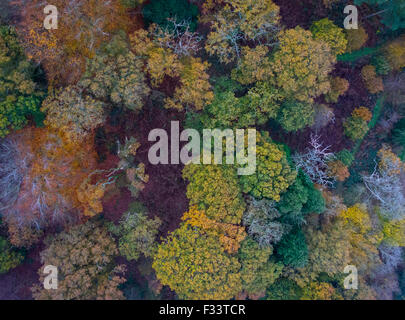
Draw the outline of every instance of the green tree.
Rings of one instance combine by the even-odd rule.
[[[27,117],[32,116],[37,124],[41,124],[43,119],[43,115],[40,110],[43,94],[39,89],[39,86],[33,81],[35,70],[32,64],[28,61],[18,40],[16,32],[12,27],[2,26],[0,28],[0,138],[4,137],[12,131],[23,128],[27,123]]]
[[[330,47],[332,51],[335,55],[339,55],[346,52],[347,42],[346,36],[343,29],[337,26],[331,21],[327,18],[325,18],[320,20],[313,23],[310,29],[315,39],[325,41]]]
[[[143,16],[148,24],[155,23],[164,28],[173,26],[167,19],[174,19],[178,22],[189,21],[190,23],[190,31],[195,31],[197,25],[198,7],[194,4],[186,0],[154,0],[145,5],[143,9]]]
[[[240,264],[237,258],[227,255],[218,240],[217,236],[204,232],[198,228],[193,228],[186,224],[182,224],[180,227],[170,234],[168,238],[159,246],[152,265],[156,272],[157,277],[163,285],[167,285],[178,294],[181,299],[230,299],[240,292],[242,288],[240,272]]]
[[[146,78],[142,70],[144,64],[141,58],[137,58],[129,49],[129,45],[125,35],[119,34],[112,39],[110,43],[103,47],[95,58],[88,61],[86,71],[79,82],[79,86],[86,89],[96,98],[102,100],[108,100],[116,105],[125,107],[131,110],[139,110],[143,107],[143,102],[148,95],[150,90],[146,83]]]
[[[240,223],[244,211],[246,207],[242,195],[237,179],[236,170],[230,166],[220,165],[207,165],[189,164],[184,167],[183,172],[183,177],[190,182],[187,187],[187,196],[190,201],[190,206],[197,205],[200,210],[204,210],[207,216],[216,221],[220,222],[236,224]]]
[[[267,299],[272,300],[299,300],[302,295],[302,289],[292,280],[285,278],[278,278],[267,290]]]
[[[286,265],[296,268],[300,268],[304,267],[308,262],[308,249],[305,236],[301,229],[297,228],[283,237],[276,247],[277,254],[281,257],[281,261]]]
[[[344,131],[345,135],[349,137],[351,140],[356,141],[361,140],[367,133],[369,129],[368,126],[367,121],[359,117],[352,117],[354,116],[347,118],[343,125],[344,127]]]
[[[306,174],[300,171],[294,183],[287,190],[282,196],[280,201],[277,206],[280,212],[285,215],[283,221],[298,223],[303,222],[305,214],[312,213],[323,213],[325,210],[325,201],[320,191],[315,188],[312,182]]]
[[[292,100],[287,100],[281,106],[277,120],[286,131],[296,131],[301,129],[314,123],[314,118],[315,110],[311,104]]]
[[[159,218],[150,219],[144,211],[136,210],[131,210],[122,217],[118,225],[110,225],[109,230],[120,239],[118,247],[120,254],[127,258],[129,260],[137,260],[142,253],[146,257],[152,257],[155,251],[157,243],[155,243],[161,221]]]
[[[2,237],[0,237],[0,274],[5,273],[19,265],[24,259],[24,255],[19,252],[13,249],[12,247],[6,239]]]
[[[286,191],[286,190],[293,182],[296,176],[296,172],[292,170],[287,160],[286,155],[282,148],[273,142],[271,140],[267,132],[260,133],[262,134],[257,133],[256,156],[257,165],[255,173],[251,175],[241,176],[240,180],[243,192],[248,193],[257,198],[268,198],[276,201],[280,201],[280,194]]]
[[[243,289],[250,295],[264,295],[267,287],[274,283],[274,282],[281,274],[283,267],[281,263],[269,260],[273,250],[269,247],[261,248],[257,242],[248,237],[241,243],[241,247],[239,251],[239,259],[242,267],[240,271]]]
[[[215,92],[215,97],[212,103],[205,107],[203,114],[201,116],[201,120],[205,127],[210,128],[245,128],[256,125],[263,125],[271,118],[275,118],[280,107],[279,101],[283,98],[278,90],[268,82],[258,82],[255,86],[251,88],[245,96],[240,97],[236,97],[236,93],[231,91],[221,91],[217,85]]]
[[[286,96],[305,102],[312,102],[314,98],[322,94],[327,94],[330,90],[329,73],[331,72],[336,59],[327,43],[314,39],[310,31],[305,30],[300,27],[294,29],[290,29],[280,32],[279,39],[279,48],[274,54],[272,61],[272,70],[274,74],[274,80],[275,84],[284,90]]]

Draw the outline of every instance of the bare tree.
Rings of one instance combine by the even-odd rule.
[[[381,206],[382,214],[389,219],[402,219],[405,215],[405,204],[404,187],[400,175],[402,168],[400,167],[401,163],[400,163],[386,159],[384,168],[380,167],[376,164],[375,168],[372,174],[368,176],[364,175],[363,180],[366,187],[373,197],[380,202]]]
[[[164,29],[158,26],[155,26],[152,32],[159,46],[172,49],[174,53],[180,56],[184,56],[195,55],[201,48],[201,43],[204,38],[197,33],[190,31],[190,23],[186,21],[179,22],[174,19],[167,19],[171,24],[171,26]]]
[[[296,165],[297,169],[302,169],[310,178],[313,182],[325,187],[333,186],[334,182],[334,178],[329,177],[327,174],[327,162],[335,158],[335,155],[329,151],[330,146],[323,147],[321,143],[319,142],[320,136],[316,134],[311,134],[310,141],[310,146],[305,153],[301,154],[296,154],[293,156],[293,160]]]

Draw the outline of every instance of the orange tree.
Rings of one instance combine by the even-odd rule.
[[[115,31],[124,27],[129,21],[120,0],[104,0],[100,1],[94,0],[58,0],[52,1],[52,5],[56,6],[58,10],[58,29],[46,30],[43,25],[45,17],[43,12],[45,5],[42,0],[17,0],[22,17],[19,29],[25,40],[29,57],[42,64],[47,72],[48,78],[52,84],[72,83],[77,80],[83,70],[85,58],[93,57],[96,49],[103,42]]]

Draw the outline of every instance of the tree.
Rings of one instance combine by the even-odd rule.
[[[329,102],[335,103],[338,101],[339,97],[345,93],[346,93],[349,88],[349,83],[346,79],[338,77],[332,77],[330,81],[331,87],[331,91],[325,97],[328,103]]]
[[[212,15],[208,15],[204,20],[212,22],[211,26],[211,30],[207,37],[206,50],[211,55],[217,55],[220,61],[224,63],[229,63],[240,58],[241,52],[241,43],[245,41],[251,41],[257,44],[272,45],[279,30],[279,24],[280,20],[279,13],[279,7],[270,0],[261,0],[257,1],[247,0],[235,0],[237,1],[223,0],[225,5],[221,6],[219,10]]]
[[[301,229],[297,228],[296,229],[285,235],[277,245],[276,250],[277,254],[281,257],[281,261],[286,265],[291,266],[295,268],[302,268],[307,264],[308,260],[308,250],[305,237]]]
[[[243,225],[247,227],[247,232],[251,238],[257,242],[262,247],[272,247],[272,244],[277,243],[288,230],[286,226],[276,220],[280,215],[274,204],[274,202],[266,199],[258,200],[252,197],[248,197],[248,205],[243,217]]]
[[[270,59],[268,57],[269,49],[264,45],[259,45],[254,48],[251,48],[247,46],[242,48],[241,59],[238,64],[237,68],[232,70],[232,79],[236,80],[242,84],[246,85],[254,83],[258,81],[265,81],[270,79],[272,75]]]
[[[226,252],[233,254],[237,252],[240,246],[240,242],[245,239],[246,235],[244,228],[237,225],[225,223],[217,222],[214,220],[210,219],[206,216],[204,211],[198,210],[196,206],[192,206],[189,211],[184,214],[182,218],[185,222],[193,227],[198,227],[205,231],[209,232],[218,236],[220,242],[223,246]]]
[[[325,202],[320,191],[315,189],[313,184],[308,176],[300,170],[295,181],[282,196],[277,206],[281,214],[285,215],[286,220],[297,223],[304,221],[303,215],[310,213],[323,213],[325,210]]]
[[[328,176],[332,177],[332,178],[342,182],[343,181],[350,176],[350,174],[347,166],[343,164],[344,163],[339,160],[328,161],[328,170],[327,172]]]
[[[403,193],[403,185],[400,178],[401,171],[403,173],[404,166],[400,159],[393,153],[389,147],[384,146],[378,153],[379,161],[379,165],[376,167],[371,175],[363,175],[363,180],[367,189],[370,193],[380,204],[383,216],[390,220],[397,219],[402,219],[405,215],[405,197]]]
[[[314,116],[315,110],[311,104],[292,100],[286,100],[281,106],[277,120],[286,131],[296,131],[301,129],[314,123]]]
[[[280,194],[284,192],[293,182],[296,176],[296,172],[292,170],[287,160],[286,155],[282,148],[270,140],[268,133],[264,132],[257,135],[256,153],[257,165],[256,171],[254,174],[240,177],[240,181],[243,193],[248,193],[259,199],[266,198],[278,201],[280,200]]]
[[[39,109],[42,101],[43,93],[39,90],[39,86],[33,80],[35,69],[25,56],[14,29],[10,27],[0,26],[0,123],[0,138],[4,137],[14,130],[22,129],[27,123],[27,117],[32,116],[39,125],[43,119],[43,116]]]
[[[344,132],[348,137],[354,141],[360,140],[364,138],[368,131],[369,130],[368,123],[371,120],[372,116],[371,112],[367,108],[363,107],[359,107],[354,110],[349,118],[345,120],[343,124],[344,128]]]
[[[324,42],[313,39],[311,32],[303,29],[299,26],[294,29],[290,29],[280,32],[279,39],[279,48],[274,54],[272,61],[272,70],[274,74],[274,81],[276,85],[284,90],[286,96],[290,97],[303,102],[312,102],[314,98],[322,94],[327,94],[330,90],[329,74],[336,60],[336,58],[331,51],[330,47]]]
[[[231,91],[223,91],[218,88],[215,89],[215,97],[211,104],[206,106],[201,116],[201,120],[204,126],[208,128],[246,128],[252,126],[265,124],[271,118],[275,118],[280,107],[279,102],[282,98],[278,90],[273,87],[269,82],[260,82],[253,86],[244,97],[236,97],[235,93]]]
[[[0,184],[5,187],[1,189],[0,198],[0,209],[8,225],[12,243],[19,246],[29,244],[36,240],[36,237],[31,237],[33,231],[28,230],[34,227],[37,231],[47,226],[52,225],[64,224],[69,221],[75,221],[78,213],[82,213],[87,206],[78,199],[78,192],[83,182],[95,171],[96,159],[91,139],[79,142],[72,142],[54,131],[43,129],[26,129],[19,135],[2,144],[2,149],[6,157],[0,158],[1,163]]]
[[[44,101],[42,106],[41,111],[48,114],[45,120],[46,125],[54,129],[59,130],[65,134],[70,140],[74,141],[81,140],[93,132],[93,130],[102,124],[105,120],[104,107],[104,103],[96,100],[90,96],[83,93],[81,89],[75,86],[69,86],[64,89],[53,91],[49,95]]]
[[[19,252],[13,249],[12,247],[5,238],[1,237],[0,238],[0,274],[6,273],[11,269],[15,268],[17,266],[24,260],[24,255]]]
[[[161,220],[158,218],[150,219],[144,211],[137,209],[139,210],[131,210],[122,217],[118,225],[110,225],[109,230],[120,239],[118,247],[120,254],[129,260],[137,260],[142,253],[146,257],[152,257],[156,249],[156,239],[159,228],[161,224]]]
[[[311,26],[310,30],[312,33],[315,39],[325,41],[330,47],[332,51],[335,55],[339,55],[345,53],[347,44],[346,36],[343,29],[337,26],[331,21],[327,17],[318,21],[314,22]]]
[[[309,285],[308,285],[303,288],[301,300],[341,300],[342,298],[336,295],[335,289],[331,284],[324,282],[310,282]]]
[[[58,270],[58,288],[54,290],[46,290],[42,286],[37,285],[33,287],[33,295],[36,300],[101,300],[124,299],[123,293],[117,287],[126,280],[119,275],[123,270],[123,266],[114,266],[114,258],[119,254],[114,241],[110,236],[105,228],[96,223],[88,222],[85,224],[76,226],[53,237],[49,238],[45,241],[47,248],[41,252],[41,263],[45,266],[50,265],[57,266]],[[44,279],[43,267],[38,272],[40,275],[41,285]]]
[[[137,197],[140,191],[144,189],[145,185],[149,180],[149,176],[145,172],[145,167],[144,163],[136,161],[135,157],[140,144],[133,136],[129,139],[126,138],[124,147],[123,145],[122,147],[118,140],[118,149],[117,153],[120,160],[116,169],[114,169],[118,171],[125,170],[127,186],[131,193],[132,197]]]
[[[377,76],[375,67],[371,65],[367,65],[362,68],[361,73],[364,82],[366,87],[370,93],[375,94],[384,90],[384,86],[383,83],[382,78],[381,78]]]
[[[200,210],[204,210],[208,217],[218,222],[237,224],[241,221],[242,216],[245,209],[245,205],[237,179],[236,170],[230,166],[220,165],[207,165],[189,164],[184,167],[183,172],[183,177],[189,181],[187,188],[187,196],[190,201],[190,205],[197,205]]]
[[[278,278],[267,290],[267,299],[272,300],[299,300],[302,294],[302,289],[293,281],[287,278]]]
[[[109,44],[102,48],[95,58],[88,61],[86,71],[83,75],[79,83],[80,88],[84,88],[96,98],[103,101],[108,100],[114,104],[119,106],[123,106],[131,110],[140,110],[146,97],[148,96],[150,90],[146,83],[146,78],[142,71],[143,65],[143,61],[135,56],[129,49],[128,43],[125,35],[119,34],[113,38]]]
[[[368,35],[364,27],[360,25],[358,29],[351,29],[345,30],[347,35],[348,44],[347,45],[347,51],[350,53],[360,49],[366,43],[368,39]]]
[[[230,299],[240,292],[242,287],[239,270],[241,266],[236,257],[228,256],[224,251],[216,236],[208,233],[204,233],[201,229],[192,227],[183,223],[180,227],[170,234],[168,238],[159,246],[152,265],[156,272],[157,277],[163,285],[167,285],[178,294],[181,299]]]
[[[363,3],[367,3],[368,4],[377,6],[378,10],[374,15],[381,15],[382,21],[385,25],[393,30],[396,30],[405,27],[405,6],[402,0],[355,0],[355,4],[359,5]]]
[[[22,20],[20,20],[19,31],[24,37],[28,56],[44,66],[48,79],[52,85],[73,84],[79,79],[85,63],[85,59],[94,57],[96,50],[100,44],[108,40],[112,33],[129,25],[129,21],[124,8],[119,0],[105,0],[101,1],[93,0],[56,0],[51,3],[58,8],[58,28],[50,31],[44,28],[44,17],[43,10],[45,6],[42,0],[18,0],[17,3],[21,11]]]
[[[172,50],[174,54],[180,57],[194,55],[201,49],[201,43],[204,38],[197,33],[192,31],[190,22],[186,21],[177,22],[175,19],[170,19],[167,21],[171,24],[164,28],[156,25],[152,25],[151,27],[155,40],[161,48],[167,48]]]
[[[310,178],[313,182],[322,186],[328,186],[333,185],[333,182],[327,174],[327,165],[328,161],[334,158],[334,153],[329,152],[330,146],[323,147],[322,143],[319,140],[320,136],[311,134],[310,145],[304,153],[300,154],[296,154],[293,156],[293,160],[297,168],[298,169],[302,169]]]
[[[172,27],[170,20],[174,19],[176,22],[189,21],[190,23],[190,28],[192,32],[196,29],[197,25],[198,7],[192,3],[186,0],[155,0],[145,5],[142,11],[145,21],[149,24],[155,23],[156,24],[163,28]]]
[[[207,72],[209,65],[206,61],[202,62],[200,58],[186,57],[182,61],[182,67],[180,71],[180,86],[176,88],[173,97],[167,98],[165,107],[180,110],[191,107],[197,110],[201,110],[214,99],[214,95],[211,89],[211,86],[209,82],[209,75]]]
[[[247,292],[250,297],[255,296],[265,296],[266,288],[272,284],[281,274],[283,266],[280,262],[275,263],[269,259],[272,253],[272,247],[261,247],[255,241],[248,237],[242,243],[239,252],[239,258],[241,265],[241,269],[240,273],[242,282],[243,289]]]

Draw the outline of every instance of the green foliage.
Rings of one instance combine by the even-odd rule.
[[[375,67],[377,75],[382,76],[388,75],[393,69],[392,68],[389,62],[383,54],[379,54],[372,57],[371,64]]]
[[[271,140],[267,132],[257,133],[256,156],[257,168],[256,166],[256,171],[253,175],[240,176],[240,180],[243,192],[248,193],[259,199],[265,197],[276,201],[280,201],[280,194],[284,192],[295,179],[296,175],[296,172],[292,170],[287,160],[286,155],[282,148],[273,142]]]
[[[32,116],[38,125],[42,125],[43,115],[39,109],[42,101],[43,93],[38,90],[38,86],[33,81],[35,70],[26,58],[18,40],[16,33],[12,27],[1,26],[0,29],[0,138],[4,137],[12,131],[23,128],[27,123],[27,117]]]
[[[88,61],[87,68],[79,83],[80,87],[85,88],[98,99],[103,100],[108,100],[117,105],[133,110],[139,110],[142,108],[144,99],[148,96],[150,90],[146,83],[146,78],[142,70],[144,64],[141,58],[137,58],[129,49],[127,40],[125,35],[119,34],[113,38],[109,44],[104,47],[96,57]]]
[[[241,244],[239,252],[239,258],[242,267],[240,272],[242,281],[243,289],[250,295],[264,293],[267,287],[272,284],[280,275],[283,269],[283,265],[280,263],[275,263],[269,260],[270,256],[272,253],[272,248],[270,247],[261,248],[257,242],[250,238],[246,238]]]
[[[198,7],[186,0],[154,0],[149,2],[143,9],[143,16],[145,20],[148,24],[155,23],[164,28],[172,26],[167,19],[174,19],[178,22],[186,21],[190,22],[190,31],[195,31],[197,25]]]
[[[344,149],[342,150],[336,154],[337,161],[338,160],[339,160],[346,166],[350,167],[354,160],[354,157],[352,153],[347,149]]]
[[[166,241],[159,246],[152,265],[156,272],[157,277],[163,285],[167,285],[178,294],[181,299],[230,299],[240,292],[242,287],[240,275],[239,271],[241,266],[236,257],[228,256],[215,235],[205,233],[198,228],[191,228],[188,224],[183,224],[166,238]]]
[[[319,214],[325,211],[325,201],[320,191],[314,188],[313,184],[307,175],[300,171],[294,183],[287,190],[278,204],[278,208],[282,214],[287,215],[287,221],[301,222],[303,218],[302,216],[308,213],[317,213]]]
[[[392,131],[392,134],[393,142],[397,145],[403,148],[405,148],[405,118],[402,119],[396,123]]]
[[[343,29],[337,26],[331,21],[327,18],[322,19],[313,23],[310,29],[315,39],[325,41],[330,47],[335,55],[343,54],[346,50],[347,42],[346,36]]]
[[[187,188],[187,196],[190,201],[190,206],[197,205],[200,210],[204,210],[208,217],[218,222],[232,223],[237,224],[241,221],[242,215],[245,209],[245,205],[237,179],[236,170],[230,166],[220,165],[207,165],[189,164],[184,167],[183,172],[183,177],[189,181]]]
[[[137,260],[142,253],[146,257],[152,257],[155,251],[157,243],[155,242],[161,222],[159,218],[150,219],[144,211],[131,211],[124,215],[117,226],[113,225],[108,226],[110,231],[119,238],[119,243],[118,248],[121,254],[129,260]]]
[[[344,132],[351,140],[356,141],[363,139],[364,137],[367,133],[369,129],[368,125],[366,121],[359,117],[349,117],[344,123]]]
[[[315,111],[312,105],[308,103],[290,100],[287,100],[282,104],[277,120],[286,131],[296,131],[313,124]]]
[[[405,27],[405,5],[403,1],[404,0],[356,0],[353,2],[358,5],[365,3],[378,6],[376,10],[382,18],[382,22],[388,27],[393,30],[401,29]]]
[[[238,98],[233,91],[221,91],[217,87],[214,101],[204,109],[204,112],[201,117],[202,122],[206,128],[245,128],[256,125],[261,125],[267,122],[271,118],[276,117],[279,106],[279,102],[282,98],[278,90],[273,87],[269,82],[259,82],[256,86],[251,88],[245,96]],[[231,85],[230,80],[228,85]]]
[[[306,243],[306,239],[301,229],[297,228],[283,237],[276,247],[277,254],[281,257],[281,261],[286,265],[297,268],[302,268],[307,264],[308,260],[308,248]]]
[[[299,300],[302,295],[302,289],[293,281],[289,279],[285,278],[278,278],[267,290],[267,299],[272,300]]]
[[[0,237],[0,274],[8,272],[10,269],[14,268],[20,264],[24,259],[24,255],[19,252],[13,249],[6,239],[2,237]]]

